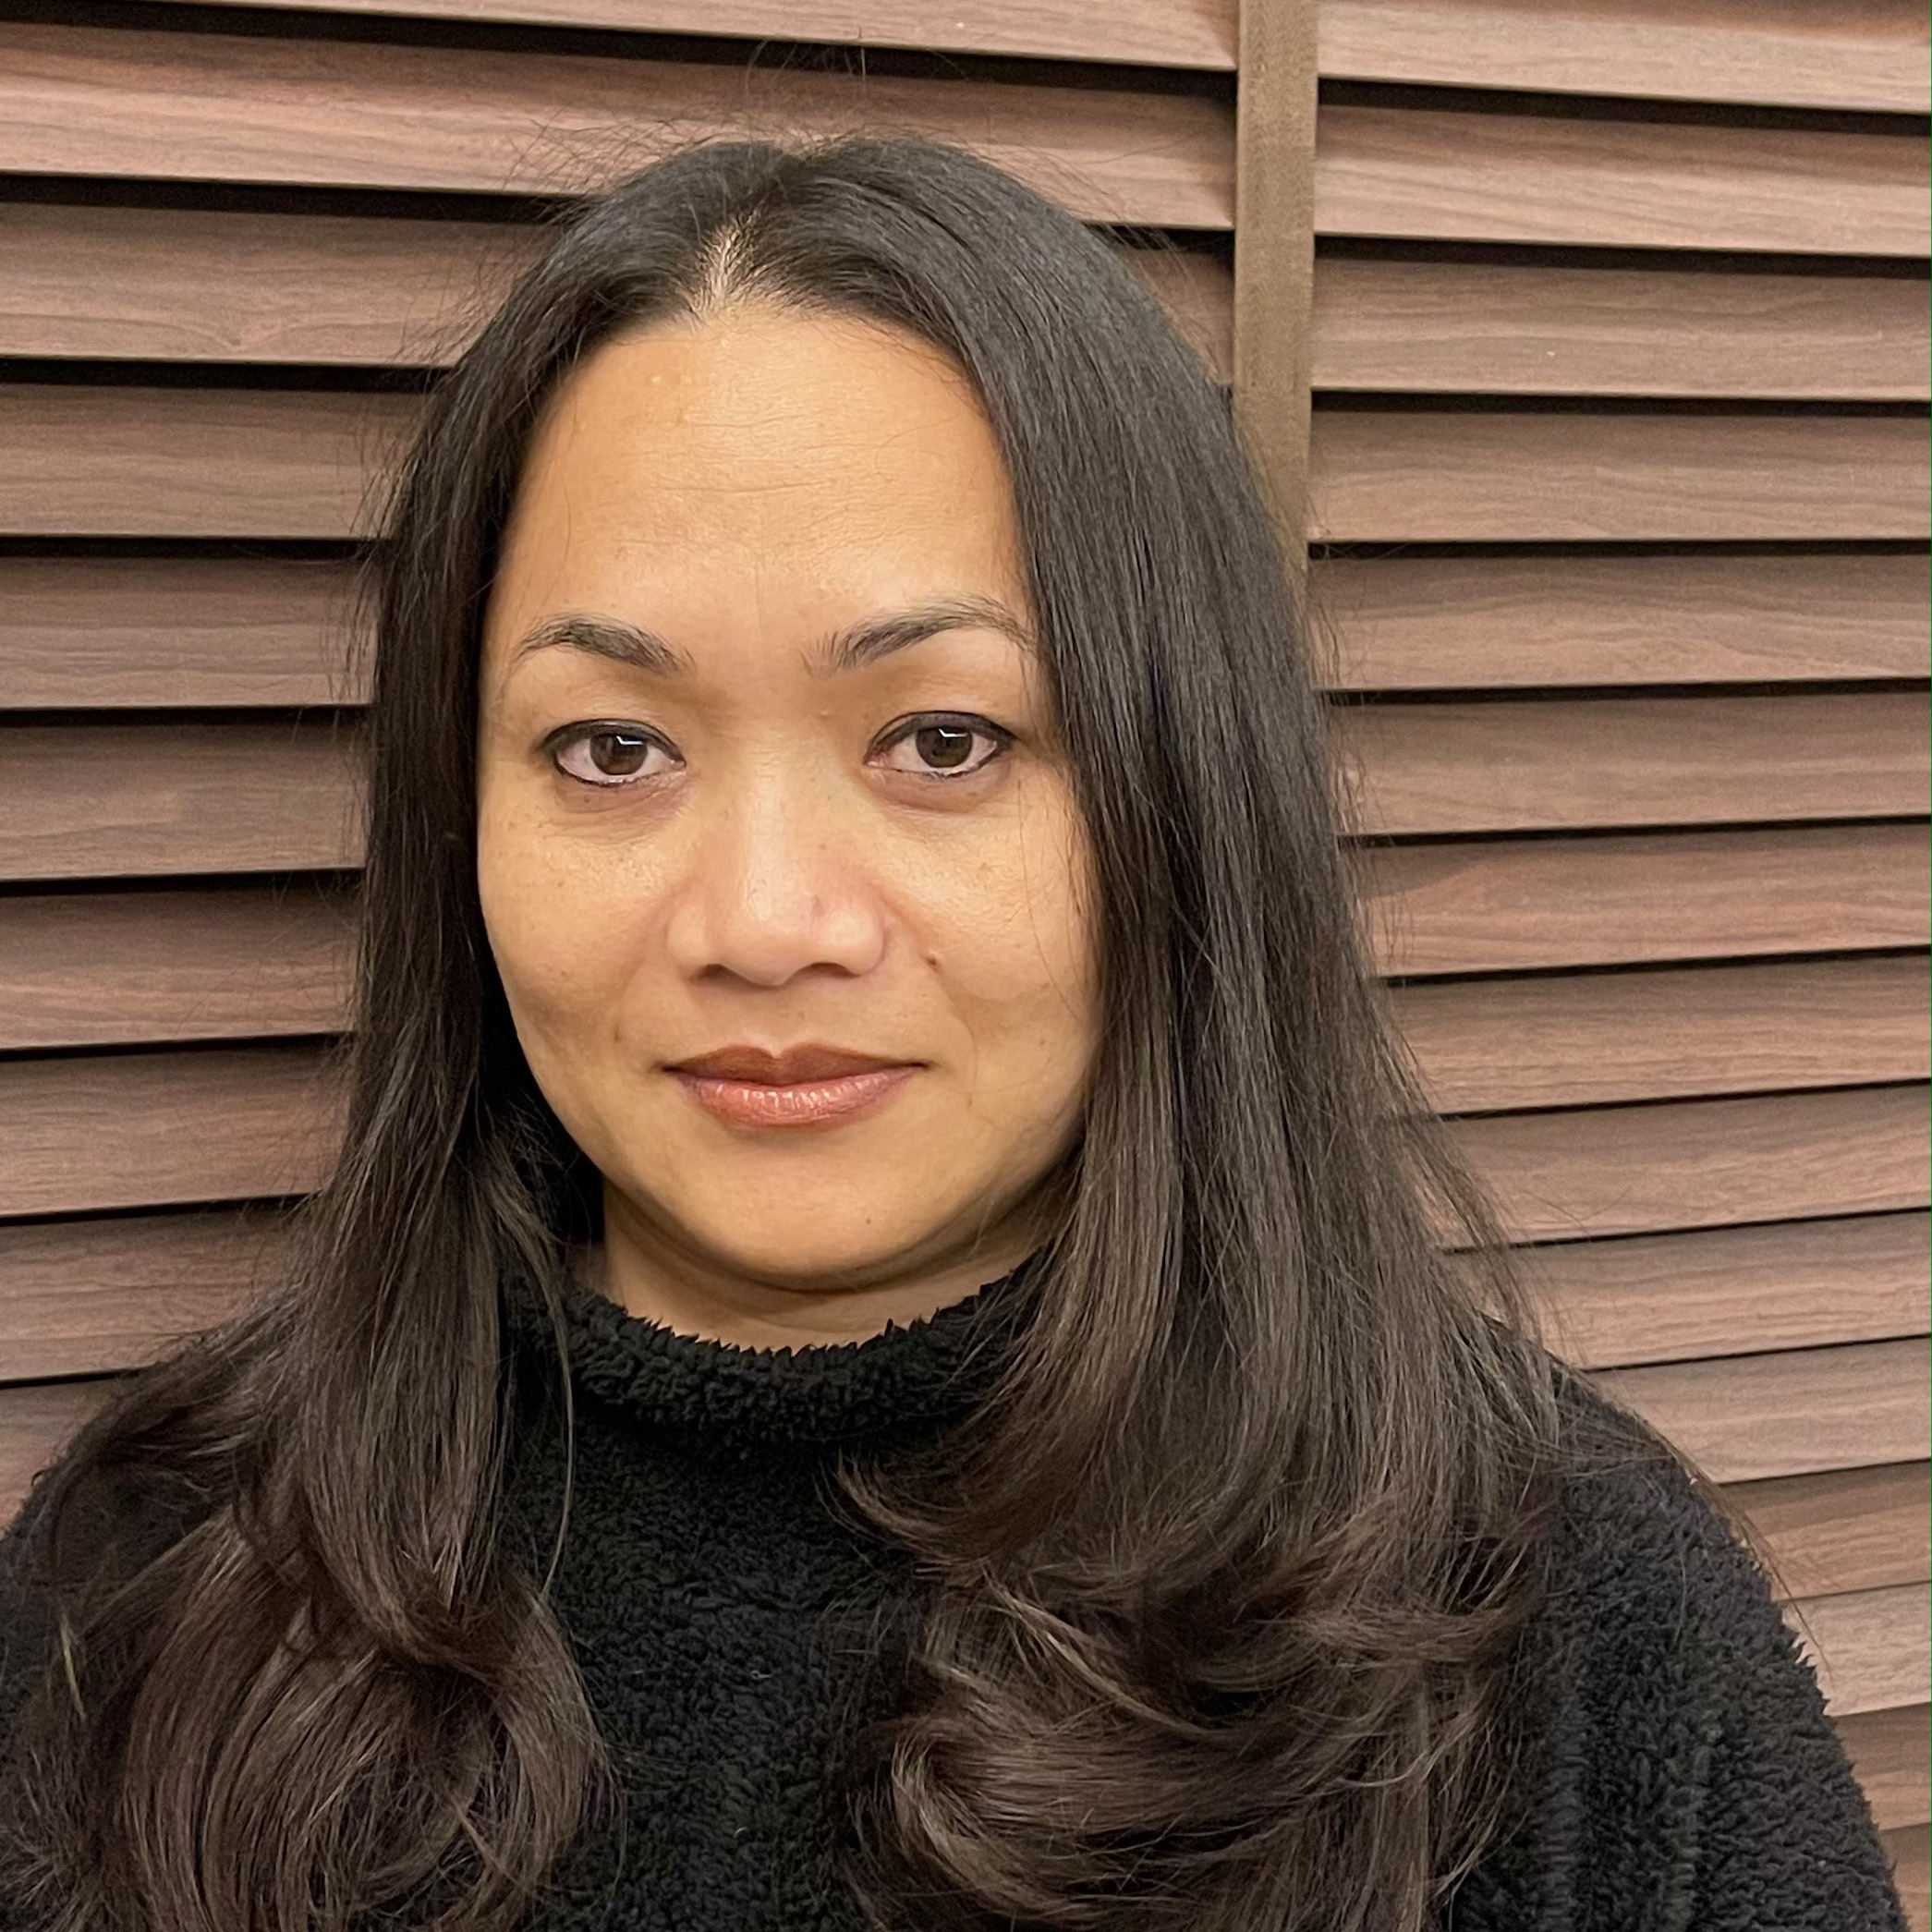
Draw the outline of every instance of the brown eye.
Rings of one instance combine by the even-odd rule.
[[[620,785],[642,776],[655,776],[675,764],[665,746],[659,740],[633,727],[610,725],[589,728],[558,745],[553,756],[559,770],[580,782],[603,786]]]
[[[964,716],[913,720],[884,746],[883,761],[893,770],[931,778],[955,778],[974,775],[998,757],[1011,741],[1010,735],[985,720]]]

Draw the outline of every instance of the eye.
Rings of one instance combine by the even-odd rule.
[[[570,726],[552,738],[549,748],[557,770],[579,782],[602,787],[619,786],[676,770],[682,761],[662,740],[633,724],[600,723]]]
[[[969,714],[928,714],[902,722],[881,743],[876,759],[893,770],[934,779],[952,779],[975,775],[1005,751],[1013,735],[983,718]]]

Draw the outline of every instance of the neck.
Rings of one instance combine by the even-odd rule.
[[[820,1346],[865,1341],[893,1325],[924,1319],[1010,1273],[1040,1244],[1041,1233],[1031,1215],[1010,1218],[972,1244],[911,1257],[904,1267],[886,1263],[859,1274],[794,1280],[754,1275],[675,1244],[613,1190],[606,1189],[603,1241],[585,1253],[579,1269],[584,1285],[638,1316],[680,1334],[750,1349]]]

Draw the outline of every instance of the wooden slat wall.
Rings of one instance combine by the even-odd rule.
[[[1927,1637],[1926,395],[1926,20],[1922,7],[1780,0],[1751,9],[1678,0],[1320,0],[1310,500],[1313,572],[1367,917],[1416,1063],[1526,1250],[1553,1343],[1730,1484],[1780,1558],[1781,1584],[1893,1853],[1915,1923],[1926,1926]]]
[[[1699,1456],[1762,1528],[1921,1927],[1926,1916],[1926,18],[1902,0],[1318,0],[1321,92],[1300,184],[1249,189],[1257,211],[1311,206],[1316,254],[1306,339],[1270,342],[1264,288],[1294,292],[1308,237],[1234,230],[1239,79],[1248,142],[1267,103],[1239,49],[1283,50],[1224,0],[881,0],[863,14],[831,0],[341,0],[327,28],[273,0],[187,10],[129,3],[113,25],[0,21],[0,1514],[115,1376],[242,1305],[279,1252],[279,1207],[322,1175],[335,1133],[359,842],[353,564],[422,383],[452,359],[537,247],[546,209],[691,133],[888,125],[962,139],[1099,221],[1168,233],[1176,249],[1131,253],[1219,376],[1242,375],[1247,428],[1305,527],[1365,920],[1422,1077],[1524,1243],[1556,1346]],[[1231,259],[1249,279],[1237,356]]]

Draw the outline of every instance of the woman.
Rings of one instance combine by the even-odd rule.
[[[379,617],[366,929],[346,1147],[285,1286],[252,1314],[137,1379],[42,1485],[11,1540],[6,1884],[20,1922],[48,1927],[466,1926],[1343,1928],[1898,1928],[1898,1906],[1865,1806],[1763,1579],[1689,1473],[1535,1345],[1496,1233],[1391,1050],[1333,834],[1321,718],[1276,552],[1215,391],[1102,243],[1004,176],[950,150],[871,139],[806,152],[714,144],[652,167],[577,219],[438,392],[395,511]]]

